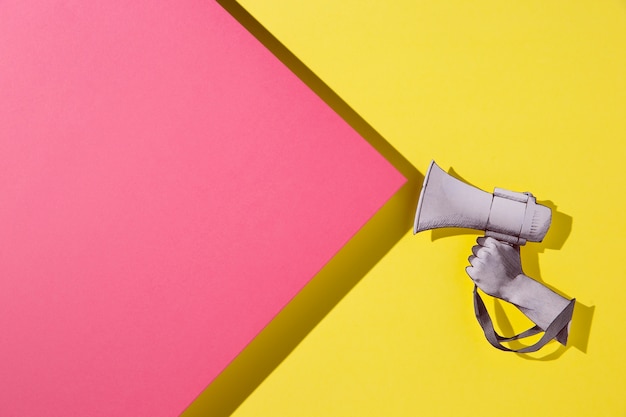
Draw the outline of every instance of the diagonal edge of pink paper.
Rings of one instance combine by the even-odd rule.
[[[75,1],[3,2],[0,6],[0,86],[4,98],[0,103],[0,264],[2,276],[0,327],[3,331],[0,406],[1,415],[167,416],[180,412],[241,350],[406,180],[346,123],[215,2],[111,1],[101,5]]]

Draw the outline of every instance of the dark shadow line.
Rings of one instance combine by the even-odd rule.
[[[231,415],[237,408],[292,351],[306,336],[395,244],[412,226],[413,205],[416,201],[415,184],[409,181],[403,186],[315,277],[266,327],[231,363],[186,410],[183,416],[206,416],[225,417]]]
[[[240,5],[233,0],[216,0],[220,5],[269,50],[300,79],[363,137],[372,146],[399,171],[409,180],[414,179],[420,175],[415,167],[340,97],[264,27]]]
[[[225,417],[231,415],[241,404],[296,347],[306,336],[412,227],[414,213],[417,205],[418,191],[424,177],[374,129],[244,9],[233,0],[217,0],[219,4],[223,7],[280,60],[286,65],[402,174],[408,180],[306,286],[221,373],[196,399],[181,415],[186,417],[199,416]]]

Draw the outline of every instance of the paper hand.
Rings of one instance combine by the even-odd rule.
[[[472,248],[472,255],[468,258],[471,265],[466,268],[466,272],[478,287],[487,294],[511,302],[511,292],[514,286],[514,282],[519,275],[523,274],[520,256],[520,251],[518,246],[511,246],[490,237],[479,237],[477,240],[477,245]]]
[[[477,245],[472,248],[472,254],[469,258],[470,266],[466,267],[466,272],[478,287],[485,293],[516,305],[527,317],[544,330],[564,308],[568,305],[569,301],[539,282],[525,275],[522,270],[519,247],[506,244],[489,237],[478,237]]]

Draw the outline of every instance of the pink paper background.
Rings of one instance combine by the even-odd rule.
[[[200,393],[271,319],[406,180],[214,1],[48,1],[5,1],[0,3],[0,332],[0,416],[176,416]]]

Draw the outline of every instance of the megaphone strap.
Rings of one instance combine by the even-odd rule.
[[[538,351],[550,341],[555,338],[564,345],[567,341],[567,334],[564,330],[571,320],[575,303],[575,299],[570,300],[569,304],[563,309],[546,329],[541,339],[534,344],[520,349],[511,349],[501,344],[501,342],[506,342],[523,338],[537,334],[543,331],[540,327],[535,326],[517,335],[510,337],[504,337],[498,334],[495,330],[490,316],[480,295],[476,284],[473,291],[475,315],[484,332],[486,338],[492,346],[500,350],[521,353],[528,353]]]

